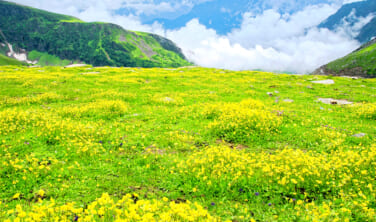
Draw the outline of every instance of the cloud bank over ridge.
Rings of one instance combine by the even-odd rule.
[[[155,23],[151,25],[142,24],[139,14],[147,12],[152,13],[162,13],[177,10],[183,7],[192,7],[201,0],[191,1],[165,1],[161,0],[157,1],[149,0],[138,1],[134,0],[88,0],[84,1],[62,0],[42,0],[38,1],[24,0],[12,0],[15,2],[47,10],[74,16],[86,21],[102,21],[118,24],[129,30],[152,32],[166,37],[174,41],[181,47],[188,58],[199,66],[222,68],[235,70],[258,69],[272,71],[287,71],[301,73],[307,73],[328,62],[343,56],[357,48],[360,44],[351,38],[349,31],[354,32],[358,31],[346,26],[340,28],[334,32],[326,29],[318,29],[317,25],[339,9],[340,4],[321,4],[309,6],[293,14],[283,14],[272,9],[264,11],[260,14],[244,13],[241,27],[224,36],[217,34],[215,30],[207,28],[196,19],[189,21],[185,26],[175,30],[165,30],[161,24]],[[126,6],[133,11],[127,15],[120,15],[114,12],[120,8]],[[363,18],[356,27],[361,27],[369,18]]]

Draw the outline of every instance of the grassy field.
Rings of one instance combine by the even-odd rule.
[[[277,74],[252,71],[235,72],[223,70],[202,68],[154,69],[90,67],[72,68],[51,67],[35,68],[7,66],[0,68],[0,221],[235,221],[376,221],[376,142],[376,79],[356,79],[321,76]],[[318,98],[330,98],[352,101],[353,105],[324,104]],[[334,79],[335,85],[316,84],[312,81]]]

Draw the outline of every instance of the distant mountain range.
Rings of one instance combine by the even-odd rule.
[[[334,30],[346,24],[351,27],[355,25],[363,18],[370,16],[374,16],[366,25],[361,28],[359,34],[356,35],[355,38],[362,43],[369,41],[376,36],[376,0],[369,0],[365,1],[356,2],[344,5],[333,15],[326,19],[323,23],[318,26],[322,28],[327,28],[331,30]]]
[[[175,67],[189,65],[180,49],[171,41],[158,35],[139,32],[127,31],[117,25],[97,22],[95,23],[87,23],[73,17],[53,13],[0,0],[0,52],[3,56],[0,57],[0,64],[7,62],[3,55],[30,63],[44,65],[67,65],[73,63],[82,63],[91,64],[95,66],[121,66],[144,67]]]

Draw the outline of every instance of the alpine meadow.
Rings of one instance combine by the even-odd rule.
[[[39,4],[64,9],[63,4],[70,2],[67,10],[78,17],[57,14],[13,3],[24,3],[29,1],[15,0],[11,2],[0,1],[0,136],[0,222],[45,222],[50,221],[73,222],[151,222],[155,221],[192,222],[325,222],[376,221],[376,77],[376,41],[373,37],[375,20],[373,12],[374,1],[358,1],[326,0],[304,1],[281,0],[279,11],[299,14],[305,8],[317,10],[323,5],[328,14],[334,14],[325,21],[317,22],[312,30],[320,30],[334,38],[334,31],[347,19],[360,30],[344,46],[355,46],[340,58],[318,65],[313,74],[296,74],[291,70],[271,72],[261,69],[233,70],[201,66],[190,60],[196,51],[179,48],[179,44],[165,38],[171,30],[165,29],[165,36],[123,29],[121,25],[83,19],[94,7],[93,1],[36,1],[28,5]],[[181,23],[194,17],[203,18],[212,32],[225,33],[246,25],[240,21],[252,7],[264,8],[271,16],[275,1],[241,1],[237,4],[222,0],[200,1],[179,1],[188,5],[179,16],[178,4],[168,0],[142,1],[137,4],[132,1],[119,0],[124,8],[115,7],[118,1],[111,1],[111,18],[133,18],[141,15],[150,20],[139,25],[163,25],[162,21],[179,31],[185,31]],[[169,14],[159,17],[151,13],[167,6],[167,1],[175,7],[174,16]],[[147,13],[133,12],[131,6],[148,9]],[[185,36],[195,40],[206,30]],[[267,52],[271,59],[277,50],[270,46]],[[225,53],[230,64],[237,55]],[[247,55],[240,44],[234,44],[234,48]],[[327,46],[311,40],[312,47]],[[148,1],[161,7],[149,8]],[[244,11],[237,13],[230,11],[231,7]],[[99,18],[106,11],[95,11]],[[210,55],[206,61],[214,60],[218,57]],[[74,8],[88,3],[89,8]],[[304,37],[290,38],[297,42]],[[209,40],[200,43],[212,46]],[[225,52],[226,48],[221,46],[219,52]],[[216,13],[227,13],[225,18]],[[222,34],[221,39],[225,42],[226,35]],[[132,13],[126,17],[121,13]]]
[[[370,221],[376,220],[375,203],[375,172],[376,155],[375,138],[376,100],[375,95],[376,79],[355,79],[339,77],[276,74],[250,71],[238,72],[201,68],[156,69],[93,67],[69,68],[52,67],[36,68],[5,66],[0,71],[1,96],[0,125],[1,191],[0,220],[19,221],[249,221]],[[335,82],[332,86],[319,83],[329,78]],[[329,98],[335,98],[328,104],[323,103]],[[341,105],[345,100],[354,104]]]

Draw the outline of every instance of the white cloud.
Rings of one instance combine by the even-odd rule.
[[[209,29],[199,23],[197,19],[194,19],[178,30],[164,30],[160,24],[156,23],[149,25],[142,24],[138,15],[143,12],[156,13],[160,11],[170,11],[183,5],[192,7],[195,3],[209,0],[197,0],[171,1],[167,2],[163,0],[88,0],[84,1],[68,0],[13,0],[16,2],[56,12],[73,15],[85,21],[103,21],[118,24],[127,29],[157,33],[171,39],[179,45],[190,60],[201,66],[223,68],[236,70],[253,69],[259,69],[273,71],[292,71],[302,73],[307,73],[332,60],[345,55],[358,47],[359,43],[353,40],[349,34],[349,27],[338,29],[335,33],[325,29],[317,29],[316,26],[322,21],[337,10],[339,6],[335,5],[322,4],[308,7],[301,11],[291,15],[278,13],[277,10],[268,10],[256,16],[245,12],[241,27],[224,36],[218,35],[215,30]],[[123,16],[115,14],[114,10],[123,7],[127,7],[136,9],[134,14]],[[363,18],[359,22],[356,29],[350,28],[350,33],[356,32],[367,21]]]
[[[348,4],[356,2],[361,2],[366,0],[344,0],[343,4],[344,2],[344,4]]]
[[[235,70],[258,69],[273,71],[294,71],[300,73],[305,73],[310,72],[321,65],[346,54],[358,46],[358,42],[349,40],[325,29],[312,29],[305,35],[292,38],[288,41],[281,39],[275,41],[275,47],[267,47],[260,45],[256,45],[250,48],[244,47],[238,43],[230,43],[229,39],[225,37],[211,38],[201,41],[199,47],[186,49],[185,52],[192,61],[202,66],[222,68]]]
[[[353,40],[342,30],[338,30],[338,32],[332,32],[326,29],[320,29],[316,28],[318,24],[338,9],[329,5],[322,5],[318,6],[309,6],[304,10],[291,15],[283,15],[273,10],[264,11],[264,13],[256,16],[245,13],[243,23],[240,28],[225,36],[218,36],[214,30],[207,29],[196,20],[189,22],[185,27],[175,31],[166,32],[166,36],[179,44],[183,49],[188,58],[197,64],[202,66],[223,68],[236,70],[253,69],[260,69],[272,71],[292,71],[300,73],[307,73],[330,61],[345,55],[359,46],[359,43]]]
[[[341,23],[337,29],[337,33],[339,31],[346,33],[349,37],[350,36],[354,38],[358,35],[364,25],[368,24],[375,16],[375,13],[370,13],[368,16],[364,17],[357,17],[356,15],[356,11],[354,8],[349,15],[344,17],[341,22]]]

